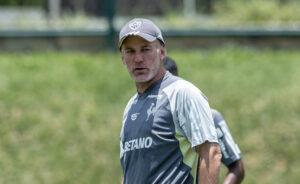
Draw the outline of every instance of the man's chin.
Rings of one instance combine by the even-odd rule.
[[[151,80],[150,76],[133,76],[133,78],[136,83],[140,83],[147,82]]]
[[[150,79],[144,78],[146,79],[142,78],[134,78],[135,82],[137,83],[141,83],[150,81]]]

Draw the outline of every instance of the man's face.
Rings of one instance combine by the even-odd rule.
[[[159,44],[158,40],[152,41],[154,42],[149,42],[138,36],[129,36],[124,42],[122,46],[122,61],[126,66],[129,73],[136,83],[140,83],[147,82],[153,79],[158,76],[159,70],[163,67],[162,60],[165,55],[165,47]]]

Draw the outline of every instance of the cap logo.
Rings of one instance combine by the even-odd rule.
[[[140,21],[135,21],[131,23],[130,22],[129,27],[130,29],[135,30],[139,28],[141,26],[142,22]]]

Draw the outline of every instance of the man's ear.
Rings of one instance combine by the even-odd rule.
[[[163,59],[166,55],[166,49],[164,45],[161,45],[160,49],[161,55],[160,54],[160,59],[163,60]]]
[[[126,65],[125,60],[123,55],[122,54],[121,58],[123,65]]]

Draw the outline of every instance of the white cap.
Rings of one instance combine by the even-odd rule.
[[[159,28],[151,21],[147,19],[140,18],[136,18],[125,24],[122,28],[119,35],[119,47],[120,49],[122,45],[124,40],[129,36],[135,35],[133,36],[139,36],[146,40],[150,42],[152,42],[156,39],[157,39],[163,43],[164,44],[165,44],[162,34]]]

